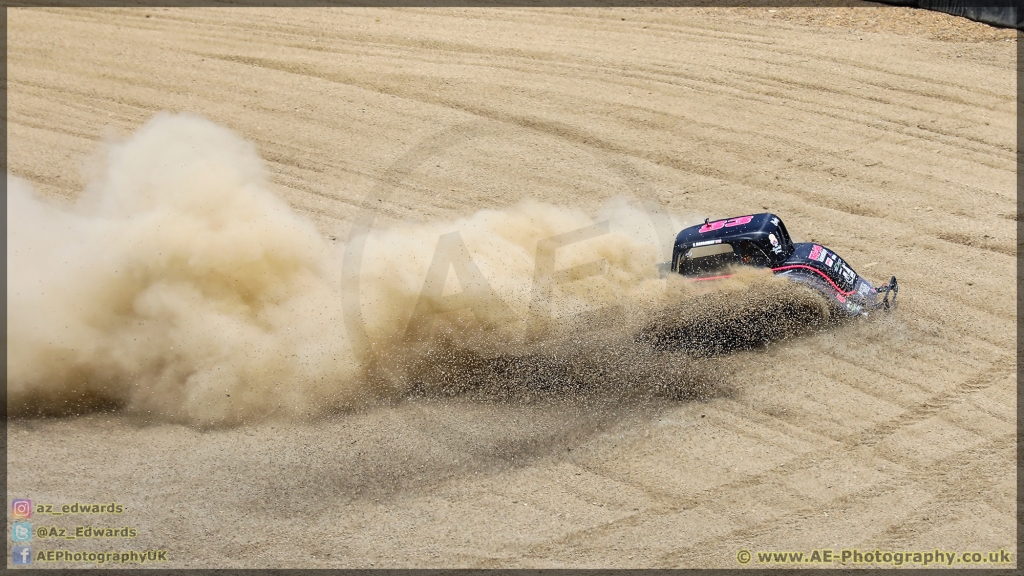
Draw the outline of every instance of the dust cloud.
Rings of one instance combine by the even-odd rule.
[[[673,233],[693,221],[663,214],[652,219],[651,209],[621,198],[611,200],[597,215],[529,200],[447,222],[407,223],[372,232],[366,239],[358,285],[342,285],[343,247],[329,242],[308,220],[275,195],[255,147],[230,130],[194,115],[161,113],[124,141],[107,143],[102,168],[74,202],[58,202],[36,196],[27,182],[8,175],[8,410],[11,415],[64,415],[114,408],[159,419],[213,427],[270,419],[310,418],[415,394],[482,392],[503,398],[545,390],[595,388],[698,394],[705,382],[690,375],[696,365],[688,354],[658,346],[678,323],[666,311],[707,319],[695,307],[702,290],[676,276],[661,277],[656,264],[665,260],[665,226]],[[802,311],[817,310],[807,295],[761,273],[750,272],[718,287],[717,307],[756,283],[762,300],[792,292]],[[345,329],[344,290],[359,290],[366,342],[353,342]],[[753,308],[748,295],[739,307]]]

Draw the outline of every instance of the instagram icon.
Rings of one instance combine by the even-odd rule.
[[[14,499],[12,502],[12,518],[25,519],[31,518],[32,512],[32,504],[30,499]]]

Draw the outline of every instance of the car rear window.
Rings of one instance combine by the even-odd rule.
[[[681,255],[677,264],[677,270],[684,274],[702,274],[714,272],[723,268],[728,265],[736,262],[736,256],[732,245],[725,242],[700,246],[692,247]]]

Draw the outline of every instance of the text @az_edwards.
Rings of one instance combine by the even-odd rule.
[[[138,530],[132,527],[119,527],[115,528],[80,525],[68,528],[53,526],[36,526],[32,531],[37,539],[68,539],[66,540],[97,538],[137,538]]]

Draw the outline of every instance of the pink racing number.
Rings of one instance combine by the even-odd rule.
[[[707,223],[699,229],[699,233],[705,233],[711,231],[720,229],[724,227],[730,227],[742,225],[748,223],[752,220],[753,216],[744,216],[730,219]]]

